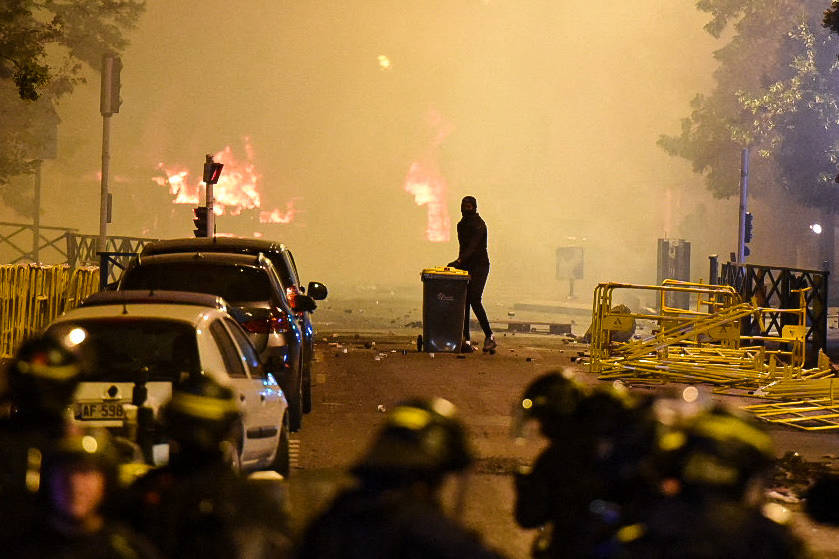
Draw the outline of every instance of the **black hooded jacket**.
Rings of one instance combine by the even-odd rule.
[[[459,245],[459,252],[458,259],[462,268],[466,270],[471,270],[477,268],[476,267],[489,264],[489,260],[487,248],[487,228],[485,223],[478,213],[476,212],[464,212],[463,218],[457,223],[457,230]]]

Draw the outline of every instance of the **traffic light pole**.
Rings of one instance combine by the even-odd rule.
[[[215,236],[215,224],[213,207],[214,209],[214,202],[213,183],[211,182],[206,185],[206,197],[207,219],[207,234],[206,236],[211,238]]]
[[[749,148],[747,147],[742,150],[741,159],[740,201],[739,208],[739,227],[737,257],[737,263],[744,264],[746,259],[746,214],[748,210],[749,165]]]
[[[107,224],[111,222],[111,197],[109,191],[110,142],[110,121],[113,114],[118,113],[121,102],[119,94],[120,90],[120,73],[122,66],[120,58],[112,53],[104,53],[102,59],[100,90],[100,112],[103,118],[102,149],[99,234],[97,241],[97,252],[106,252]]]
[[[107,223],[110,223],[109,198],[109,177],[110,155],[110,123],[111,115],[103,115],[102,157],[101,170],[100,205],[99,236],[97,246],[97,252],[104,252],[106,249]]]

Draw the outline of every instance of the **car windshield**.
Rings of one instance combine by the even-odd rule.
[[[271,300],[271,285],[267,274],[259,268],[239,265],[222,265],[204,262],[168,262],[160,265],[141,265],[127,271],[122,279],[120,287],[125,290],[150,289],[159,289],[198,292],[220,296],[230,302],[257,301]]]
[[[86,357],[90,365],[86,370],[84,380],[94,382],[133,382],[140,369],[148,367],[150,381],[177,381],[183,373],[200,373],[200,369],[195,330],[187,323],[169,320],[131,317],[119,318],[89,319],[59,323],[49,328],[48,333],[58,336],[68,335],[72,329],[82,327],[87,333],[84,344]]]

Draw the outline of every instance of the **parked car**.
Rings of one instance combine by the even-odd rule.
[[[274,376],[264,370],[256,351],[241,327],[227,312],[228,304],[221,298],[204,294],[161,291],[111,291],[94,294],[81,305],[57,318],[46,328],[49,334],[60,337],[67,336],[82,344],[87,363],[82,381],[75,395],[73,410],[74,420],[87,426],[122,430],[126,420],[126,404],[145,404],[155,413],[171,396],[173,385],[192,375],[204,374],[238,390],[243,412],[242,421],[232,441],[234,464],[243,469],[273,469],[287,477],[289,470],[289,422],[287,401]],[[145,387],[144,402],[137,402],[136,387]],[[154,442],[165,443],[158,432]]]
[[[290,249],[284,245],[270,240],[235,237],[214,237],[210,238],[184,238],[164,240],[148,243],[142,248],[141,256],[188,252],[220,252],[256,255],[261,253],[271,260],[278,274],[288,300],[300,324],[303,337],[302,362],[302,393],[304,413],[309,413],[312,408],[311,390],[315,332],[311,319],[311,311],[304,305],[298,305],[299,295],[307,295],[316,301],[326,299],[328,292],[326,286],[319,282],[309,282],[307,288],[302,285],[293,255]]]
[[[275,268],[268,258],[260,254],[256,256],[224,253],[174,253],[148,256],[140,255],[129,264],[119,281],[118,290],[165,290],[188,291],[211,294],[224,298],[232,307],[231,313],[246,331],[267,370],[275,375],[287,398],[290,410],[290,424],[292,431],[297,431],[302,425],[302,332],[289,304]],[[315,303],[310,297],[302,296],[297,305],[314,307]]]

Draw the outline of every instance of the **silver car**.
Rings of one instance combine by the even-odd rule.
[[[211,295],[160,291],[99,292],[81,306],[64,314],[48,326],[48,333],[58,336],[69,336],[78,342],[82,338],[91,363],[75,395],[73,419],[86,426],[122,429],[138,388],[145,404],[156,415],[158,410],[171,396],[173,384],[192,374],[206,374],[238,391],[243,413],[242,423],[234,441],[233,464],[245,470],[272,469],[285,476],[289,474],[289,418],[286,397],[273,376],[265,371],[253,346],[239,324],[226,312],[227,306],[223,299]]]

